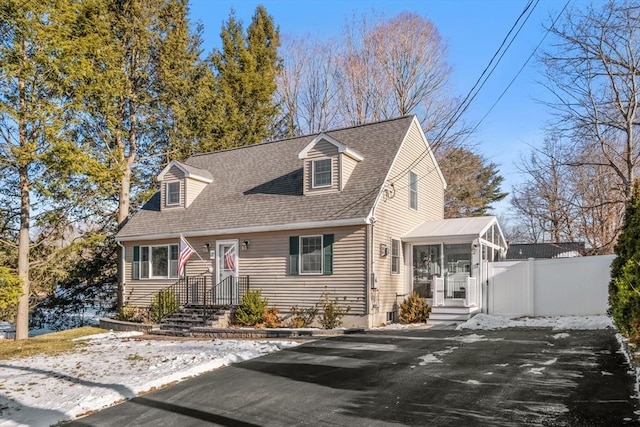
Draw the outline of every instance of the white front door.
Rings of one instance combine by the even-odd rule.
[[[216,279],[215,299],[217,304],[238,304],[238,284],[237,280],[238,274],[238,240],[225,240],[216,242],[217,246]]]

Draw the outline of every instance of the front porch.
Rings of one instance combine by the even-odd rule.
[[[230,309],[238,304],[249,289],[250,283],[249,276],[229,276],[214,284],[212,277],[206,275],[191,277],[187,276],[179,279],[176,283],[160,291],[155,295],[154,300],[160,318],[160,331],[170,332],[174,335],[179,334],[194,327],[213,326],[227,326]]]

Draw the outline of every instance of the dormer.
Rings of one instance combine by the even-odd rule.
[[[210,172],[173,160],[163,169],[157,177],[157,181],[160,183],[161,203],[161,210],[168,209],[188,207],[208,184],[214,181]]]
[[[312,140],[298,155],[299,159],[303,160],[303,195],[322,194],[329,192],[337,192],[343,190],[357,164],[364,159],[360,154],[326,134],[322,133]]]

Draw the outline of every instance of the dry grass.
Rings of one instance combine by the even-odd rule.
[[[74,329],[42,335],[24,340],[0,340],[0,360],[5,360],[13,358],[19,358],[37,355],[53,355],[68,352],[86,344],[82,341],[74,342],[72,339],[88,335],[107,332],[106,330],[95,327],[82,327]]]

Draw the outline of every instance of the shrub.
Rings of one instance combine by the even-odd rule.
[[[318,308],[316,306],[307,308],[299,308],[295,306],[290,309],[292,314],[289,320],[287,326],[293,328],[306,328],[311,326],[318,312]]]
[[[159,322],[179,308],[179,301],[174,291],[172,290],[162,290],[155,295],[149,307],[149,312],[151,319],[155,322]]]
[[[148,308],[136,307],[130,305],[126,305],[119,309],[116,315],[116,319],[122,321],[140,323],[152,323],[149,313]]]
[[[326,291],[322,296],[318,304],[321,309],[321,313],[318,317],[318,320],[324,329],[332,329],[342,325],[342,319],[350,310],[350,306],[343,307],[339,306],[337,299],[330,300],[329,295]]]
[[[240,305],[234,310],[234,323],[244,326],[252,326],[263,323],[264,312],[268,305],[268,301],[266,298],[262,298],[261,290],[247,291],[242,298]]]
[[[411,323],[426,322],[429,316],[431,309],[427,302],[427,299],[419,296],[418,294],[414,292],[400,304],[400,310],[401,308],[400,318],[403,323]]]
[[[281,326],[282,320],[279,309],[276,307],[269,307],[264,309],[263,314],[263,323],[266,328],[277,328]]]

